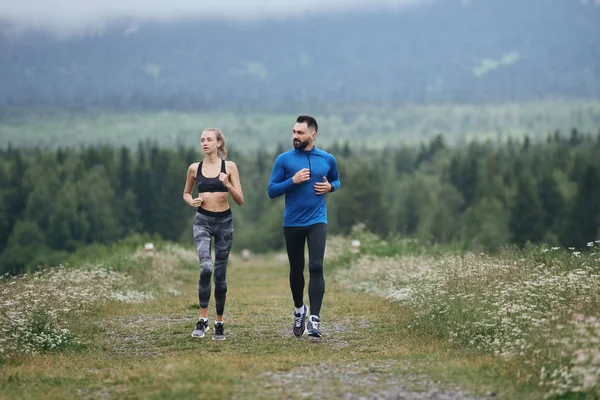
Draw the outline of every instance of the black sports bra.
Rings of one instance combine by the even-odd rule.
[[[205,177],[202,173],[202,160],[198,166],[196,178],[196,182],[198,189],[198,193],[209,192],[228,192],[228,190],[220,180],[218,176],[213,178],[209,178]],[[226,174],[225,160],[221,160],[221,172]]]

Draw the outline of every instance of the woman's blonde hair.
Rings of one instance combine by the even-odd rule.
[[[211,132],[215,133],[216,140],[221,142],[221,145],[218,147],[217,152],[218,157],[224,160],[226,159],[227,155],[227,149],[225,143],[225,138],[223,134],[219,129],[215,128],[208,128],[203,130],[206,132]]]

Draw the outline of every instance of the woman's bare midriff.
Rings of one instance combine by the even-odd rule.
[[[229,192],[204,192],[198,194],[203,200],[202,204],[200,208],[210,211],[214,212],[218,212],[225,211],[230,208],[228,201]],[[213,170],[209,168],[204,168],[202,172],[204,176],[212,177],[217,176],[220,171],[220,166]],[[198,163],[196,165],[196,169],[195,174],[197,174]]]
[[[201,207],[203,209],[214,212],[219,212],[224,211],[230,208],[228,201],[229,192],[205,192],[199,194],[203,201]]]

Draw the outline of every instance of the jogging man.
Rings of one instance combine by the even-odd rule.
[[[277,156],[272,169],[268,189],[268,196],[273,199],[285,194],[285,201],[283,229],[290,269],[289,277],[290,287],[295,307],[293,332],[298,338],[308,331],[308,336],[320,338],[320,311],[325,291],[325,283],[323,273],[323,262],[326,243],[327,223],[326,194],[336,190],[341,186],[335,156],[315,147],[315,141],[318,129],[317,121],[312,116],[300,115],[293,128],[293,148]],[[306,243],[308,247],[309,259],[308,266],[310,278],[308,288],[310,311],[307,327],[306,318],[309,311],[303,300],[305,283],[304,274],[305,261],[304,252]]]

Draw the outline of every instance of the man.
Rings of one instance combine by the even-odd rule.
[[[270,177],[268,195],[272,199],[285,194],[284,223],[284,235],[290,268],[289,279],[291,291],[295,307],[293,332],[298,338],[307,332],[310,337],[320,338],[320,311],[325,289],[323,273],[323,261],[326,242],[327,224],[326,194],[337,190],[340,185],[335,156],[315,147],[315,141],[318,129],[317,121],[312,116],[300,115],[293,128],[293,149],[280,154],[275,160]],[[304,253],[306,243],[308,244],[309,260],[308,265],[310,277],[308,289],[310,312],[307,326],[306,317],[309,310],[304,303],[303,297],[305,284],[304,273],[305,260]]]

